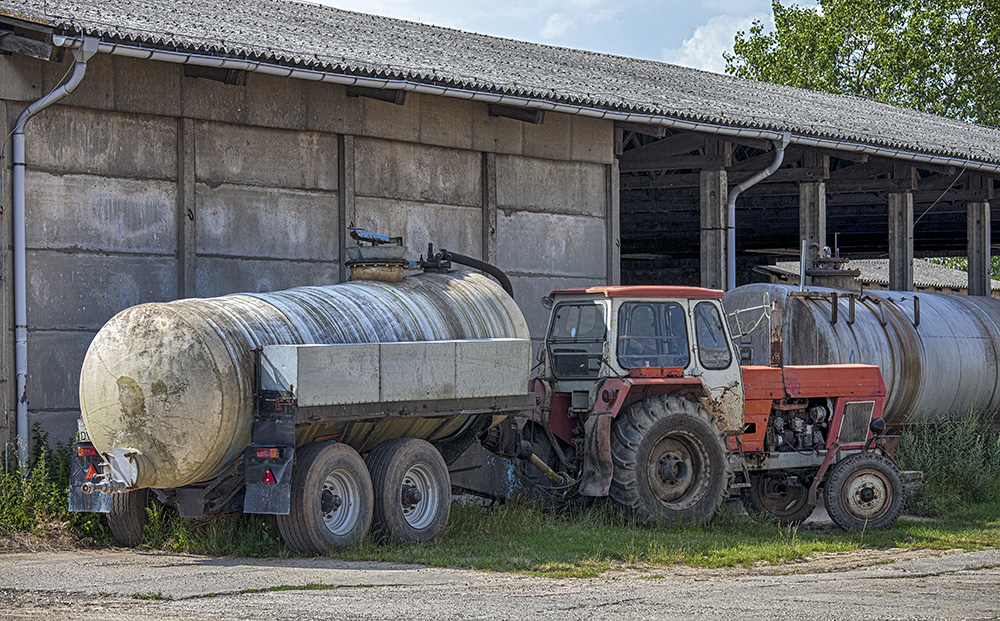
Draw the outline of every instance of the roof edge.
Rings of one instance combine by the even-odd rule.
[[[105,41],[98,36],[98,52],[131,58],[255,72],[276,76],[381,89],[401,90],[431,95],[442,96],[618,121],[658,126],[730,137],[780,141],[785,131],[732,126],[660,115],[555,101],[537,96],[503,94],[490,91],[418,81],[407,77],[380,78],[343,71],[311,69],[277,63],[174,50],[166,50],[139,45]],[[953,166],[990,173],[1000,174],[1000,164],[967,158],[934,154],[788,132],[791,144],[845,151],[944,166]],[[62,35],[53,35],[53,45],[74,50],[82,45],[84,39],[95,37]]]

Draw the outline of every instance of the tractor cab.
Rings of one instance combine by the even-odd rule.
[[[738,352],[733,348],[721,303],[722,292],[694,287],[634,286],[630,287],[595,287],[554,291],[546,300],[551,312],[544,348],[544,365],[538,377],[550,382],[554,393],[572,394],[574,406],[591,406],[600,398],[601,390],[610,378],[617,384],[626,378],[633,388],[633,398],[654,392],[686,391],[716,416],[721,429],[737,432],[742,424],[743,405]]]

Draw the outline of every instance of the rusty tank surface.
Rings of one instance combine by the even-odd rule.
[[[138,488],[175,488],[211,480],[241,455],[250,439],[255,404],[253,349],[269,345],[372,343],[465,339],[530,338],[525,321],[514,301],[492,279],[476,273],[460,271],[447,273],[425,273],[406,277],[397,282],[356,281],[337,285],[304,287],[284,291],[140,305],[120,312],[100,330],[87,352],[80,378],[81,414],[92,443],[102,454],[114,448],[137,451]],[[363,420],[296,427],[296,446],[335,432],[361,452],[368,444],[399,437],[443,439],[465,430],[474,416],[455,416],[444,426],[438,421],[415,417],[381,421],[377,430]],[[530,358],[519,372],[526,376]]]
[[[1000,420],[1000,300],[983,297],[888,291],[854,291],[812,286],[803,291],[794,286],[771,284],[750,284],[733,289],[723,298],[735,334],[750,331],[740,345],[750,364],[816,365],[852,363],[879,365],[886,385],[885,420],[891,424],[906,424],[935,419],[946,414],[962,414],[972,411],[989,412],[999,424]]]

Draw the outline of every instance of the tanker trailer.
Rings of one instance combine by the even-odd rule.
[[[772,284],[751,284],[735,288],[724,296],[724,304],[734,323],[733,333],[743,335],[740,345],[745,364],[798,365],[855,363],[879,365],[886,385],[885,420],[892,425],[903,425],[971,411],[989,412],[1000,423],[1000,300],[984,297],[889,291],[853,291],[815,286],[802,290],[792,286]]]
[[[120,312],[100,330],[87,352],[80,377],[81,434],[73,448],[70,510],[105,512],[116,540],[131,546],[140,541],[150,493],[188,518],[229,511],[274,514],[287,546],[315,554],[360,541],[373,525],[381,536],[402,541],[426,541],[443,532],[450,510],[451,488],[448,467],[483,431],[510,413],[535,405],[527,390],[531,356],[528,329],[502,272],[483,263],[444,251],[418,263],[424,270],[404,278],[401,240],[388,259],[381,246],[352,249],[352,283],[140,305]],[[495,275],[508,289],[479,273],[451,270],[451,261],[470,263]]]

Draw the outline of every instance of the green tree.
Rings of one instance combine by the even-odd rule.
[[[968,257],[939,257],[937,258],[928,258],[924,260],[955,269],[964,271],[968,271]],[[990,277],[995,280],[1000,280],[1000,256],[992,256],[990,263]]]
[[[1000,0],[820,0],[817,6],[784,5],[778,0],[773,0],[775,31],[766,33],[762,23],[756,20],[750,29],[736,34],[733,54],[725,54],[728,73],[741,77],[822,91],[856,96],[995,127],[1000,125]]]

